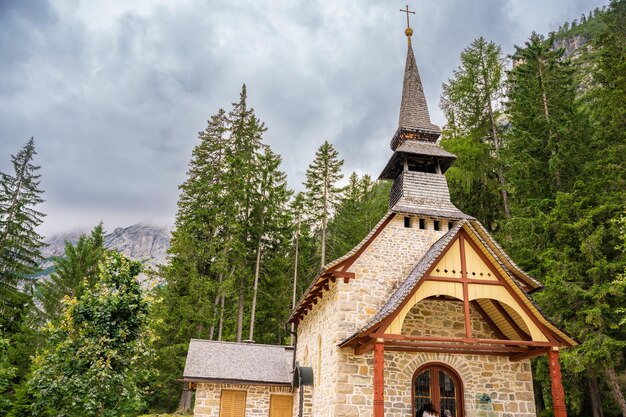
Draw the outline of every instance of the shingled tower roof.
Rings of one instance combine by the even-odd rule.
[[[439,127],[431,122],[422,84],[411,43],[411,37],[414,31],[410,28],[407,28],[406,33],[408,40],[408,48],[404,76],[402,96],[399,119],[399,125],[391,143],[391,148],[394,150],[403,142],[407,140],[416,140],[430,142],[435,142],[440,135],[441,131]]]
[[[409,41],[405,68],[402,97],[399,120],[399,129],[416,130],[428,131],[439,136],[440,128],[431,122],[421,80],[411,43]]]

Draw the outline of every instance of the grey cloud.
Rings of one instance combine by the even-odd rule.
[[[317,147],[326,139],[335,144],[345,161],[346,176],[352,170],[377,176],[389,156],[389,140],[396,129],[406,48],[401,4],[357,0],[259,3],[252,0],[237,2],[195,0],[152,7],[148,12],[129,9],[105,24],[92,27],[83,12],[91,2],[56,0],[52,3],[23,1],[0,3],[0,54],[0,172],[9,168],[9,155],[16,152],[30,136],[35,135],[48,215],[43,232],[90,227],[102,218],[110,228],[149,219],[173,220],[179,185],[184,179],[191,151],[211,114],[237,100],[242,83],[248,84],[249,102],[268,127],[265,139],[281,156],[291,186],[298,189]],[[545,32],[597,5],[601,0],[555,0],[555,5],[523,2],[449,0],[445,2],[420,2],[418,14],[412,17],[415,50],[433,120],[440,125],[445,122],[438,107],[440,87],[458,64],[458,53],[473,39],[482,35],[501,44],[507,53],[534,30]]]

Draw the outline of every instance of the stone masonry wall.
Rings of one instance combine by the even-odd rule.
[[[335,283],[330,285],[329,290],[324,292],[322,297],[313,308],[298,325],[298,336],[296,358],[300,365],[312,367],[314,375],[314,385],[305,387],[304,394],[303,410],[305,416],[328,417],[333,416],[331,407],[334,400],[336,380],[336,367],[338,352],[337,345],[340,341],[337,334],[338,318],[342,314],[337,302],[339,280]],[[294,403],[294,416],[298,415],[298,407],[299,395],[297,391]]]
[[[507,357],[479,355],[459,355],[436,353],[385,352],[385,417],[410,417],[412,413],[412,379],[416,370],[424,364],[435,362],[446,364],[460,375],[463,384],[465,417],[535,417],[534,398],[529,360],[512,363]],[[351,349],[345,349],[346,361],[343,366],[344,372],[339,375],[338,396],[346,402],[341,406],[336,407],[335,417],[371,417],[373,413],[373,352],[358,356],[354,355]],[[348,393],[339,396],[340,392]]]
[[[406,335],[419,336],[460,337],[465,337],[463,302],[455,300],[448,300],[426,299],[414,306],[407,315],[403,324],[402,334]],[[470,323],[472,331],[472,335],[477,338],[488,339],[497,339],[498,337],[489,325],[475,309],[470,304]]]
[[[426,229],[419,229],[418,225],[419,221],[418,217],[411,217],[411,228],[404,227],[404,216],[396,215],[349,269],[357,277],[347,284],[339,283],[339,308],[344,308],[339,327],[339,338],[343,340],[364,326],[370,318],[376,314],[431,246],[435,242],[444,235],[447,229],[434,231],[433,219],[426,219]]]
[[[232,384],[198,383],[196,390],[196,395],[194,411],[194,417],[219,417],[219,413],[220,399],[222,390],[242,390],[247,392],[246,397],[246,417],[266,417],[269,415],[270,399],[270,395],[288,395],[293,396],[290,388],[286,387]],[[297,402],[296,397],[293,402]]]

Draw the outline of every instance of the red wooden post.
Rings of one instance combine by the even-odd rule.
[[[373,417],[384,417],[384,345],[382,341],[377,340],[377,341],[374,345],[374,399],[373,403],[374,407]]]
[[[550,376],[551,376],[551,388],[553,400],[553,409],[555,417],[567,417],[567,414],[564,397],[564,390],[562,385],[560,365],[559,362],[559,350],[552,350],[548,352]]]

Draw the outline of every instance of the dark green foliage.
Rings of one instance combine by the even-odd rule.
[[[65,296],[78,298],[85,289],[94,287],[96,283],[98,264],[103,258],[105,252],[103,228],[101,223],[92,230],[91,235],[81,235],[76,244],[66,242],[64,255],[55,259],[55,268],[49,280],[38,282],[35,294],[41,305],[44,318],[48,320],[57,320],[62,313],[63,301]]]
[[[119,253],[109,252],[100,265],[97,281],[93,288],[86,288],[79,297],[68,299],[66,308],[58,324],[50,324],[46,330],[46,346],[34,359],[33,372],[28,384],[29,389],[35,399],[32,409],[35,416],[117,416],[140,411],[144,406],[144,386],[150,374],[138,366],[150,361],[149,336],[147,330],[148,304],[137,281],[137,276],[141,270],[141,264],[129,260]]]
[[[17,375],[17,369],[9,360],[8,354],[9,340],[2,337],[3,335],[0,330],[0,415],[6,415],[10,409],[12,404],[11,403],[10,398],[7,394],[10,390],[13,378]]]
[[[448,120],[441,142],[442,146],[458,156],[458,161],[445,173],[449,183],[453,202],[464,211],[478,218],[489,230],[496,230],[497,219],[510,217],[508,194],[500,153],[503,143],[503,128],[499,120],[502,113],[501,109],[504,89],[504,60],[500,47],[480,37],[473,41],[461,54],[461,65],[454,71],[453,78],[444,83],[441,104]]]
[[[290,207],[293,225],[293,231],[290,262],[292,277],[295,277],[295,295],[291,294],[295,298],[294,302],[297,303],[310,283],[313,278],[319,270],[320,261],[318,247],[316,240],[312,232],[312,228],[306,212],[306,198],[303,193],[298,193],[292,201]],[[294,289],[292,284],[292,293]]]
[[[557,192],[569,189],[576,179],[583,149],[581,141],[585,132],[575,105],[575,87],[573,81],[573,71],[567,61],[562,60],[563,50],[552,50],[553,39],[546,39],[534,33],[523,48],[517,47],[512,59],[518,64],[509,72],[507,110],[511,123],[503,153],[503,157],[507,167],[507,176],[511,191],[515,196],[515,203],[513,209],[524,215],[543,200],[553,200]]]
[[[374,227],[381,219],[388,210],[390,182],[374,182],[368,174],[360,178],[353,172],[350,177],[348,185],[343,190],[343,198],[337,207],[336,212],[328,227],[329,238],[328,243],[329,260],[336,259],[344,255],[359,243]]]
[[[602,16],[602,31],[593,41],[595,60],[593,82],[580,91],[577,99],[571,69],[561,58],[561,51],[550,50],[550,41],[534,35],[524,48],[518,48],[515,56],[524,61],[511,72],[509,101],[511,128],[507,151],[508,177],[515,194],[514,217],[505,225],[509,239],[504,242],[515,259],[545,282],[545,290],[535,296],[548,315],[580,341],[580,346],[563,352],[562,363],[571,415],[591,415],[593,404],[604,409],[605,415],[623,415],[623,389],[612,383],[625,368],[626,330],[621,320],[626,297],[623,284],[619,278],[626,264],[626,254],[621,246],[619,220],[623,216],[626,198],[626,109],[626,1],[617,1]],[[547,377],[540,363],[537,378]],[[590,389],[596,382],[599,388]],[[542,384],[550,386],[545,378]]]

